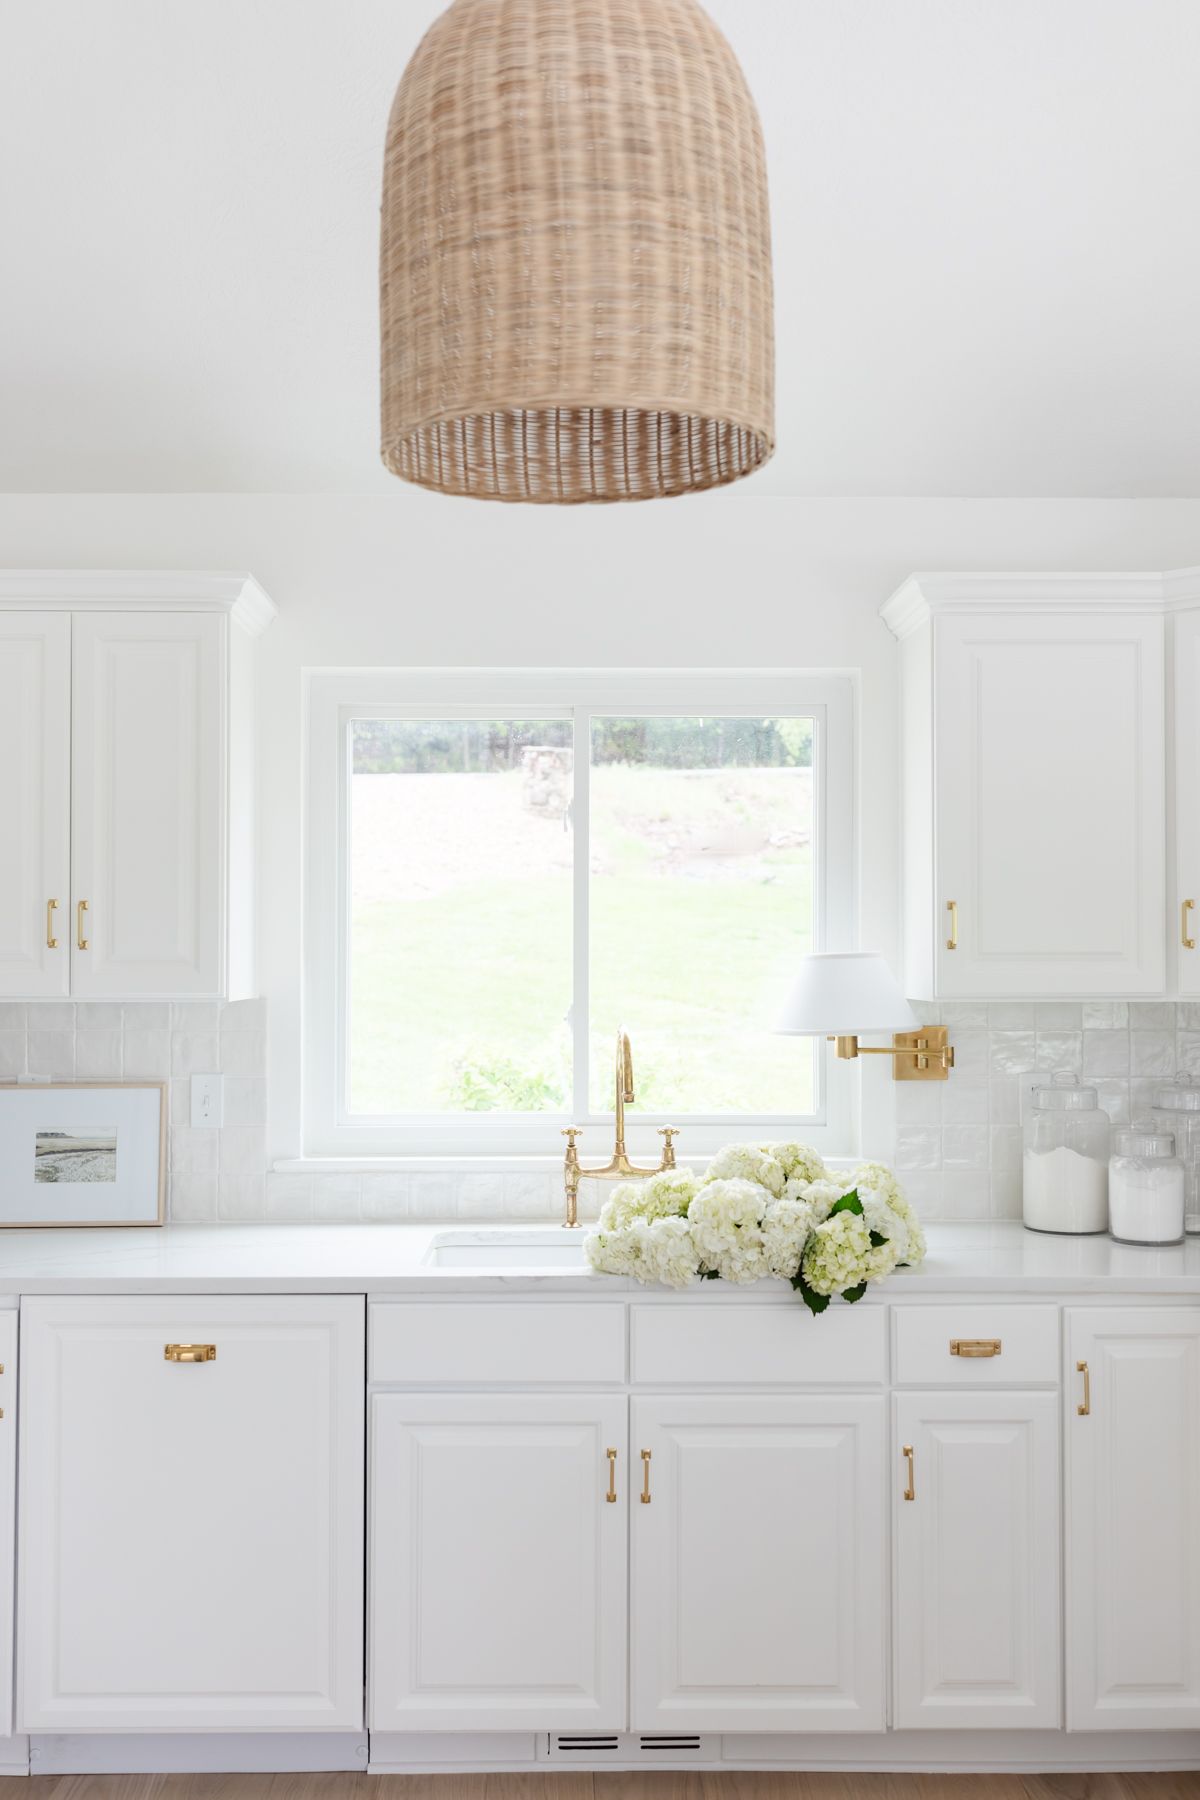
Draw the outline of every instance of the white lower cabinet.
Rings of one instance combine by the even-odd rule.
[[[1067,1311],[1067,1722],[1070,1730],[1200,1728],[1200,1307],[1161,1305],[1151,1308],[1080,1308]]]
[[[900,1728],[1048,1728],[1060,1726],[1059,1399],[1056,1393],[957,1392],[902,1394],[895,1398],[895,1702],[893,1723]]]
[[[18,1314],[14,1311],[0,1311],[0,1738],[9,1736],[13,1729],[14,1570],[16,1526],[16,1502],[17,1358]]]
[[[882,1396],[723,1396],[633,1399],[631,1449],[640,1484],[632,1502],[632,1730],[647,1733],[713,1731],[875,1731],[885,1725],[886,1535],[883,1478],[885,1404]]]
[[[243,1731],[336,1732],[362,1725],[364,1305],[361,1297],[170,1297],[32,1298],[22,1306],[18,1726],[29,1732]]]
[[[483,1730],[620,1731],[625,1727],[627,1498],[630,1480],[624,1394],[378,1394],[372,1399],[370,1684],[369,1725],[379,1731],[476,1731]]]

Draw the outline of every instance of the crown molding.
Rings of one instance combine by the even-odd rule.
[[[936,616],[997,611],[1041,613],[1085,611],[1115,613],[1144,612],[1160,614],[1200,606],[1200,566],[1164,572],[1047,572],[981,573],[977,572],[915,573],[907,578],[880,609],[880,617],[900,640]]]
[[[85,611],[92,607],[112,611],[186,611],[225,612],[252,637],[260,635],[276,616],[278,608],[254,577],[247,573],[179,571],[115,570],[34,570],[0,569],[0,610],[27,609]]]

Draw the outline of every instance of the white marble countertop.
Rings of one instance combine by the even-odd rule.
[[[435,1268],[426,1260],[434,1244],[467,1232],[498,1243],[533,1232],[551,1242],[554,1228],[457,1224],[254,1226],[168,1226],[159,1230],[0,1231],[0,1296],[45,1293],[232,1292],[346,1292],[372,1295],[538,1293],[591,1298],[637,1294],[676,1298],[667,1291],[595,1274],[585,1267],[479,1269]],[[1168,1294],[1200,1296],[1200,1237],[1164,1250],[1117,1245],[1106,1236],[1069,1238],[1029,1233],[1018,1223],[931,1225],[928,1257],[920,1271],[902,1270],[867,1294],[864,1305],[941,1294],[1075,1295]],[[678,1296],[682,1304],[797,1301],[782,1283],[767,1281],[743,1288],[704,1282]]]

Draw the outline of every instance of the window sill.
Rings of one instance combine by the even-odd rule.
[[[440,1173],[483,1174],[487,1173],[544,1174],[563,1171],[564,1156],[528,1155],[464,1154],[453,1156],[358,1156],[329,1157],[307,1156],[275,1159],[271,1165],[273,1173],[310,1176],[379,1173]],[[690,1169],[704,1168],[711,1159],[712,1152],[691,1156],[677,1154],[678,1167]],[[852,1166],[859,1159],[848,1153],[840,1155],[826,1155],[824,1159],[830,1167]],[[587,1179],[588,1171],[585,1165],[581,1174]]]

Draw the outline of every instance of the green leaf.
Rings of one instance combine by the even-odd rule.
[[[802,1273],[798,1272],[791,1280],[791,1284],[800,1294],[805,1304],[813,1315],[817,1315],[824,1312],[830,1304],[830,1297],[819,1294],[809,1286]]]
[[[713,1269],[701,1268],[699,1272],[700,1279],[705,1280],[716,1280],[720,1279],[719,1271]]]
[[[856,1286],[843,1291],[841,1297],[845,1302],[852,1304],[860,1300],[867,1291],[868,1283],[864,1281]]]
[[[870,1230],[869,1236],[872,1247],[878,1248],[884,1246],[888,1241],[886,1236],[874,1230]]]
[[[832,1217],[842,1212],[850,1212],[861,1216],[864,1211],[863,1204],[859,1198],[856,1190],[852,1190],[835,1202],[831,1208],[828,1216]]]

